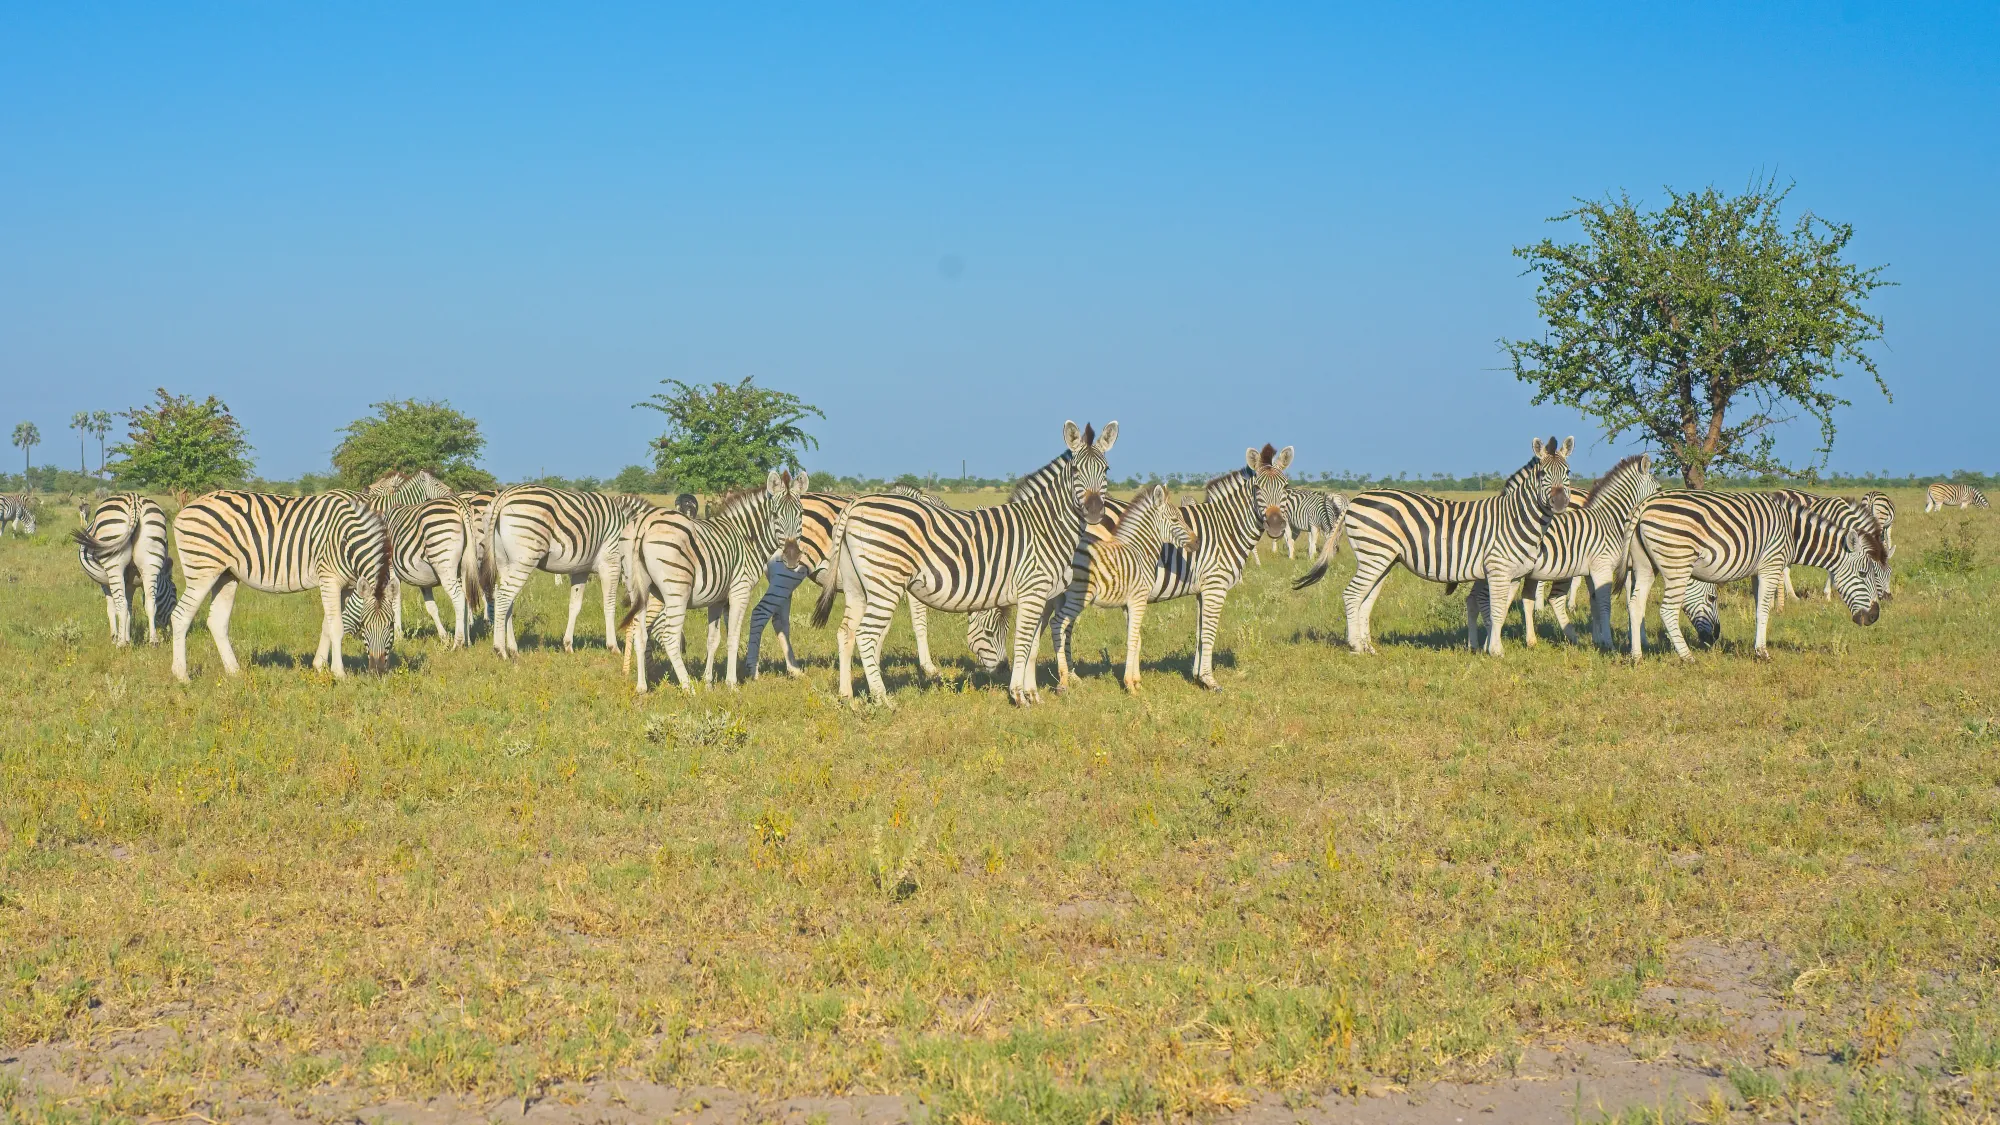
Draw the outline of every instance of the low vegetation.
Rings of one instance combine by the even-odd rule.
[[[1807,1017],[1790,1046],[1714,1046],[1739,1096],[1710,1114],[1987,1120],[2000,1110],[2000,660],[2000,577],[1987,555],[1910,570],[1878,627],[1859,629],[1817,597],[1778,616],[1768,665],[1749,659],[1746,597],[1726,598],[1723,650],[1638,666],[1551,639],[1493,660],[1462,652],[1463,599],[1398,574],[1375,612],[1379,658],[1344,652],[1338,593],[1352,562],[1303,595],[1285,588],[1303,564],[1267,556],[1228,602],[1212,695],[1188,682],[1194,607],[1177,601],[1149,613],[1144,695],[1118,689],[1122,618],[1086,612],[1075,644],[1085,681],[1044,707],[1012,709],[999,679],[970,675],[957,616],[931,617],[948,683],[919,690],[906,623],[890,635],[896,711],[844,706],[832,695],[831,632],[795,625],[809,678],[639,699],[586,627],[577,654],[559,651],[566,592],[539,575],[530,585],[519,661],[409,639],[390,674],[335,683],[308,668],[319,608],[313,598],[242,595],[232,628],[248,674],[225,680],[206,633],[191,637],[195,684],[175,687],[163,648],[110,649],[100,605],[52,513],[32,539],[0,538],[0,1048],[59,1044],[83,1093],[57,1105],[15,1079],[0,1087],[0,1115],[175,1116],[244,1099],[299,1106],[331,1090],[381,1097],[535,1095],[606,1075],[774,1092],[920,1091],[947,1120],[1070,1121],[1211,1114],[1273,1089],[1301,1097],[1448,1075],[1502,1074],[1535,1042],[1713,1037],[1640,1002],[1679,940],[1766,941],[1790,968],[1772,986]],[[1896,540],[1905,565],[1994,529],[1990,513],[1924,518],[1920,494],[1900,493]],[[154,1047],[110,1060],[92,1051],[137,1029]],[[1941,1045],[1935,1064],[1910,1061],[1924,1035]]]

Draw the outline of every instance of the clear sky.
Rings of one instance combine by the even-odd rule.
[[[1236,464],[1246,444],[1295,443],[1303,470],[1470,472],[1518,465],[1533,433],[1577,433],[1586,470],[1615,456],[1585,420],[1527,405],[1528,389],[1503,372],[1495,339],[1535,331],[1531,284],[1510,254],[1577,196],[1744,184],[1761,171],[1796,181],[1795,203],[1858,228],[1853,255],[1901,283],[1872,302],[1888,327],[1878,355],[1896,402],[1849,378],[1834,468],[1910,472],[2000,468],[1994,325],[2000,322],[2000,4],[1366,5],[800,4],[796,5],[52,4],[5,0],[0,18],[0,423],[36,420],[47,440],[37,459],[62,463],[71,412],[137,404],[156,387],[225,397],[245,423],[266,477],[324,468],[338,427],[386,397],[442,397],[481,419],[497,474],[607,475],[644,458],[658,415],[629,409],[662,379],[758,379],[826,409],[809,466],[855,473],[1020,473],[1057,452],[1062,420],[1122,421],[1114,471],[1206,471]]]

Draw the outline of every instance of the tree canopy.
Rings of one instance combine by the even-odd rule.
[[[817,448],[817,441],[799,424],[811,415],[824,419],[824,412],[789,393],[757,387],[748,376],[737,384],[715,382],[704,387],[673,379],[661,380],[670,389],[634,406],[660,411],[668,417],[668,431],[651,443],[658,472],[681,489],[711,493],[761,483],[771,469],[797,470],[802,467],[799,455],[806,448]]]
[[[332,461],[344,484],[361,488],[393,470],[408,475],[426,469],[456,489],[493,488],[494,477],[476,465],[485,444],[476,421],[452,408],[448,402],[409,400],[372,403],[373,414],[353,422],[339,431],[346,435],[333,452]]]
[[[121,458],[109,465],[117,483],[127,487],[170,491],[182,497],[239,482],[251,472],[250,447],[240,424],[222,401],[212,395],[202,402],[158,388],[154,403],[121,412],[129,426],[127,440],[111,450]]]
[[[1579,205],[1550,221],[1579,223],[1586,238],[1569,244],[1549,239],[1514,250],[1538,279],[1537,305],[1548,329],[1540,339],[1504,341],[1516,377],[1537,387],[1533,403],[1555,402],[1595,416],[1613,440],[1634,432],[1659,449],[1661,461],[1698,489],[1713,469],[1801,475],[1777,456],[1774,430],[1801,410],[1819,423],[1818,464],[1823,464],[1835,437],[1834,409],[1850,404],[1831,385],[1851,368],[1867,372],[1887,398],[1888,390],[1865,346],[1881,338],[1882,322],[1862,309],[1885,267],[1860,267],[1843,259],[1854,230],[1805,212],[1788,224],[1781,213],[1792,188],[1768,179],[1733,197],[1712,188],[1684,193],[1668,189],[1668,204],[1657,212],[1642,212],[1627,195]]]
[[[20,422],[12,430],[12,444],[24,451],[24,471],[32,468],[32,448],[41,442],[39,430],[34,422]]]

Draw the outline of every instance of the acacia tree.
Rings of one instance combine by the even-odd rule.
[[[32,468],[32,448],[42,441],[38,428],[33,422],[21,422],[12,430],[12,444],[24,451],[24,474]]]
[[[449,402],[409,400],[372,403],[375,414],[352,422],[341,430],[346,436],[335,449],[331,460],[345,484],[361,488],[393,470],[408,474],[426,469],[456,489],[492,488],[496,479],[476,465],[485,443],[475,420],[452,408]]]
[[[1805,472],[1778,459],[1773,431],[1799,409],[1819,422],[1818,464],[1823,464],[1835,437],[1834,409],[1850,404],[1832,386],[1849,368],[1867,372],[1885,396],[1890,394],[1865,346],[1881,337],[1882,322],[1861,307],[1882,281],[1882,266],[1863,268],[1842,259],[1854,230],[1805,212],[1788,224],[1781,209],[1792,188],[1768,179],[1733,197],[1711,188],[1686,194],[1668,189],[1668,205],[1656,212],[1642,212],[1628,196],[1579,204],[1551,222],[1576,221],[1586,237],[1579,243],[1544,241],[1514,250],[1538,279],[1537,306],[1548,328],[1540,340],[1501,341],[1518,379],[1536,385],[1535,404],[1558,403],[1596,417],[1610,439],[1639,433],[1692,488],[1703,487],[1710,471],[1729,468],[1797,476]]]
[[[799,423],[809,416],[825,417],[822,411],[789,393],[756,387],[748,376],[735,385],[717,381],[704,387],[672,379],[661,380],[669,389],[633,406],[661,411],[669,420],[668,432],[651,442],[657,471],[681,488],[699,492],[720,492],[761,482],[771,469],[801,469],[800,452],[818,443]]]
[[[154,403],[120,413],[129,423],[127,440],[111,449],[123,459],[110,466],[116,480],[124,486],[169,491],[183,504],[188,496],[240,481],[250,473],[249,444],[240,425],[222,401],[211,395],[205,401],[174,395],[159,387]]]

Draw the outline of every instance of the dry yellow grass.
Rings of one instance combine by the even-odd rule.
[[[1145,694],[1128,698],[1115,682],[1121,618],[1087,612],[1076,645],[1086,682],[1042,708],[1015,710],[990,680],[918,690],[905,624],[891,636],[897,711],[843,707],[831,696],[830,633],[796,622],[810,677],[637,699],[584,620],[580,652],[559,652],[563,590],[533,581],[519,662],[407,639],[391,674],[334,683],[307,670],[317,602],[245,593],[233,630],[249,673],[224,680],[206,633],[192,637],[193,687],[172,684],[164,647],[114,651],[57,517],[32,539],[0,539],[0,1045],[67,1043],[81,1059],[118,1029],[157,1029],[161,1048],[127,1059],[63,1111],[169,1115],[238,1098],[293,1102],[313,1091],[522,1093],[609,1074],[766,1091],[920,1090],[948,1114],[1021,1121],[1213,1112],[1263,1090],[1310,1091],[1496,1067],[1524,1039],[1680,1034],[1636,1002],[1677,938],[1763,938],[1783,949],[1797,978],[1773,982],[1813,1015],[1800,1046],[1885,1074],[1904,1028],[1960,1029],[1944,1067],[1990,1114],[2000,1014],[2000,674],[1995,661],[2000,520],[1972,515],[1986,564],[1965,576],[1915,566],[1963,516],[1925,516],[1916,494],[1900,495],[1898,596],[1872,630],[1814,599],[1779,616],[1769,665],[1749,660],[1744,598],[1726,600],[1726,651],[1632,665],[1555,641],[1494,660],[1461,652],[1462,601],[1399,573],[1375,614],[1379,658],[1345,653],[1337,595],[1351,562],[1304,594],[1286,588],[1305,562],[1253,565],[1225,611],[1215,695],[1188,682],[1193,606],[1174,602],[1149,614]],[[957,617],[936,615],[938,655],[968,668]],[[0,1115],[50,1112],[32,1091],[0,1083]]]

